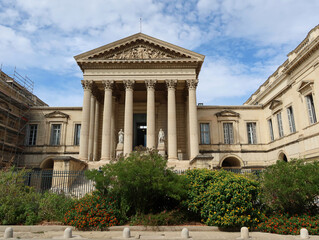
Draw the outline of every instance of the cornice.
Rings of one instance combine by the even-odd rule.
[[[226,106],[212,105],[209,105],[205,106],[197,106],[197,109],[200,110],[218,109],[225,109],[223,110],[229,109],[233,110],[234,109],[240,110],[253,109],[262,109],[262,106],[260,105],[236,105],[234,106],[230,105]]]
[[[48,107],[37,106],[29,108],[32,110],[48,110],[52,111],[57,110],[74,110],[79,111],[77,110],[82,110],[82,107]]]

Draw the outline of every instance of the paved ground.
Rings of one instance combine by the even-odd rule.
[[[14,239],[63,239],[63,233],[67,226],[11,226],[14,231]],[[184,227],[176,226],[178,227],[157,227],[151,228],[139,227],[133,226],[135,227],[129,227],[131,231],[131,240],[138,239],[153,240],[160,239],[177,240],[181,239],[181,231]],[[231,240],[240,237],[240,232],[227,232],[219,231],[217,227],[194,226],[188,226],[190,237],[194,240],[209,240],[207,239],[218,240],[227,239]],[[73,230],[73,239],[122,239],[122,233],[124,226],[112,227],[109,231],[97,232],[88,231],[86,232]],[[273,234],[256,232],[251,232],[250,236],[252,240],[294,240],[301,238],[298,236],[294,236]],[[4,232],[7,226],[0,226],[0,239],[3,239]],[[319,240],[319,235],[310,237],[311,240]]]

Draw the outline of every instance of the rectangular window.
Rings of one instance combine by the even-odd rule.
[[[310,94],[306,96],[306,100],[307,104],[308,112],[310,123],[311,124],[313,124],[317,122],[315,111],[314,105],[313,98],[312,94]]]
[[[227,144],[234,144],[233,129],[233,123],[223,123],[224,139],[224,143]]]
[[[210,144],[210,130],[209,123],[200,123],[200,128],[201,140],[201,144]]]
[[[254,122],[250,122],[248,123],[247,124],[247,128],[248,140],[248,144],[257,144],[256,128],[256,123]]]
[[[277,114],[277,120],[279,135],[280,138],[284,136],[283,126],[282,123],[282,119],[281,112]]]
[[[272,119],[269,119],[268,121],[269,129],[270,137],[271,141],[274,141],[274,137],[273,128]]]
[[[36,145],[37,131],[37,124],[31,124],[29,125],[28,134],[28,139],[27,144],[30,145]]]
[[[292,133],[296,132],[296,130],[294,118],[293,110],[291,106],[287,108],[288,119],[290,131]]]
[[[80,143],[80,136],[81,124],[75,124],[74,139],[74,145],[79,145]]]
[[[51,128],[51,132],[50,145],[60,145],[60,141],[61,129],[61,124],[52,124]]]

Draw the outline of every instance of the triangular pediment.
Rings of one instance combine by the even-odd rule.
[[[240,115],[240,114],[234,111],[230,110],[224,110],[215,114],[217,115],[215,116],[220,117],[239,117]]]
[[[69,115],[64,113],[60,111],[53,111],[53,112],[46,114],[45,115],[46,118],[69,118]]]
[[[275,99],[276,100],[272,100],[270,104],[269,109],[273,110],[278,107],[282,105],[282,101]]]
[[[314,82],[311,80],[307,80],[309,81],[302,81],[299,86],[298,88],[298,92],[302,93],[306,91],[311,89]]]
[[[195,60],[203,62],[205,56],[177,46],[163,41],[149,36],[141,33],[139,33],[134,35],[103,46],[81,54],[74,57],[78,63],[83,62],[102,61],[112,61],[139,60],[169,60],[184,59]]]

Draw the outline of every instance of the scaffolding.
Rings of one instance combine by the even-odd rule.
[[[13,75],[9,76],[0,69],[0,168],[7,167],[13,165],[18,165],[21,160],[24,149],[25,141],[25,136],[27,131],[26,127],[28,123],[30,107],[40,105],[45,105],[45,103],[40,100],[33,94],[34,82],[27,77],[21,76],[15,69]]]

